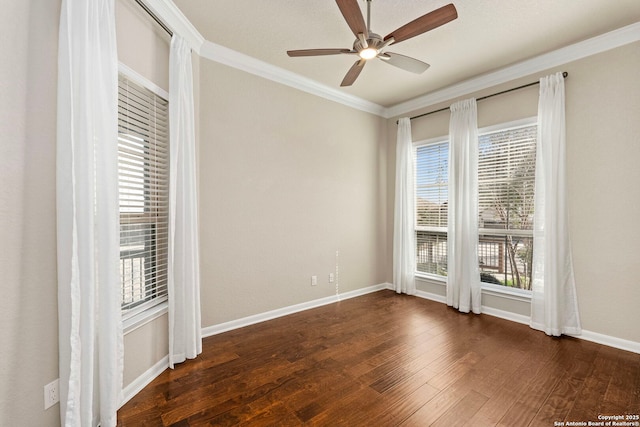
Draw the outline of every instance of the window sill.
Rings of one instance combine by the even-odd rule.
[[[525,302],[531,302],[532,292],[530,291],[513,288],[486,283],[481,283],[481,288],[483,294],[505,298]],[[414,272],[414,278],[427,281],[431,283],[438,284],[446,286],[446,277],[419,272]]]
[[[123,334],[125,335],[142,326],[162,316],[168,312],[168,302],[164,300],[164,302],[149,308],[128,318],[123,321]]]
[[[444,285],[446,285],[446,277],[437,275],[420,272],[415,272],[414,274],[415,278],[426,280],[431,282],[438,283]]]
[[[482,290],[483,294],[497,296],[514,300],[526,302],[530,302],[532,293],[530,291],[514,288],[492,284],[482,283]]]

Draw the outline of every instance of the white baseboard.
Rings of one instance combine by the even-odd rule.
[[[640,354],[640,343],[586,330],[582,330],[582,334],[573,336],[576,338],[608,346],[615,348]],[[530,325],[530,316],[523,315],[494,308],[482,306],[482,314],[486,314],[492,316],[522,324]],[[446,297],[424,291],[418,290],[416,296],[422,298],[446,304]]]
[[[523,315],[490,307],[483,306],[481,309],[483,314],[485,314],[507,320],[522,324],[529,325],[530,323],[530,316]]]
[[[600,344],[639,354],[640,354],[640,343],[635,341],[627,340],[615,337],[586,330],[583,330],[581,335],[575,337]]]
[[[420,290],[417,290],[415,296],[425,299],[441,303],[446,304],[446,297],[441,295],[436,294]]]
[[[207,337],[225,332],[287,315],[314,308],[374,292],[388,288],[389,284],[385,283],[376,285],[326,297],[258,314],[202,328],[202,336]]]
[[[518,323],[529,324],[529,317],[510,312],[505,311],[489,307],[484,306],[480,309],[482,310],[482,314],[486,314],[491,316],[513,321]],[[446,297],[444,296],[419,290],[416,292],[416,296],[422,298],[445,304],[446,304]]]
[[[167,355],[150,368],[124,388],[123,389],[123,399],[119,407],[121,407],[137,394],[169,367],[169,355]]]

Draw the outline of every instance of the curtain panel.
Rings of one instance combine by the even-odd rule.
[[[410,118],[401,118],[398,123],[396,155],[395,201],[394,214],[393,268],[393,282],[397,293],[405,293],[411,295],[416,294],[415,277],[416,250],[415,237],[414,164],[414,154],[411,133]]]
[[[477,245],[478,241],[478,140],[476,100],[472,98],[451,104],[451,114],[449,130],[450,145],[449,154],[448,225],[447,250],[447,304],[463,312],[481,314],[481,292]]]
[[[170,94],[169,107],[170,129],[170,204],[168,289],[169,343],[169,360],[171,368],[188,358],[192,359],[202,352],[200,292],[197,189],[194,103],[192,62],[190,46],[181,36],[174,34],[171,41],[170,60]]]
[[[118,69],[116,46],[114,0],[62,0],[59,32],[56,181],[60,396],[61,425],[115,427],[117,409],[122,400],[123,352],[119,281],[118,151],[117,144],[117,91]]]
[[[566,162],[565,103],[564,79],[561,72],[541,79],[540,85],[534,208],[534,238],[531,316],[531,328],[543,331],[549,335],[558,336],[562,334],[581,335],[581,324],[578,309],[569,233],[568,214],[566,198],[567,193],[565,164]]]

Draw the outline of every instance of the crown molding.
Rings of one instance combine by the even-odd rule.
[[[189,44],[193,51],[199,54],[205,39],[174,3],[172,0],[143,0],[149,9],[166,25],[174,32],[182,36]]]
[[[205,41],[201,49],[200,55],[205,58],[294,88],[356,109],[384,117],[386,109],[380,105],[346,93],[297,74],[209,41]]]
[[[512,65],[493,72],[478,76],[395,105],[388,108],[355,96],[300,75],[206,40],[174,4],[172,0],[143,0],[148,7],[173,31],[184,37],[189,43],[193,51],[205,58],[300,90],[359,110],[387,118],[397,117],[425,107],[447,101],[558,66],[631,43],[640,41],[640,21],[621,28]]]
[[[147,7],[173,31],[186,39],[193,51],[202,57],[303,91],[356,109],[384,117],[386,112],[385,108],[377,104],[346,93],[297,74],[206,40],[171,0],[143,0]]]
[[[472,93],[487,88],[552,68],[640,40],[640,21],[613,31],[556,50],[515,64],[490,73],[473,78],[387,108],[385,114],[386,118],[396,117],[410,112]]]

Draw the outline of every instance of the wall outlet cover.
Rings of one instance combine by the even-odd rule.
[[[59,379],[57,379],[44,386],[44,408],[45,410],[49,408],[59,402]]]

